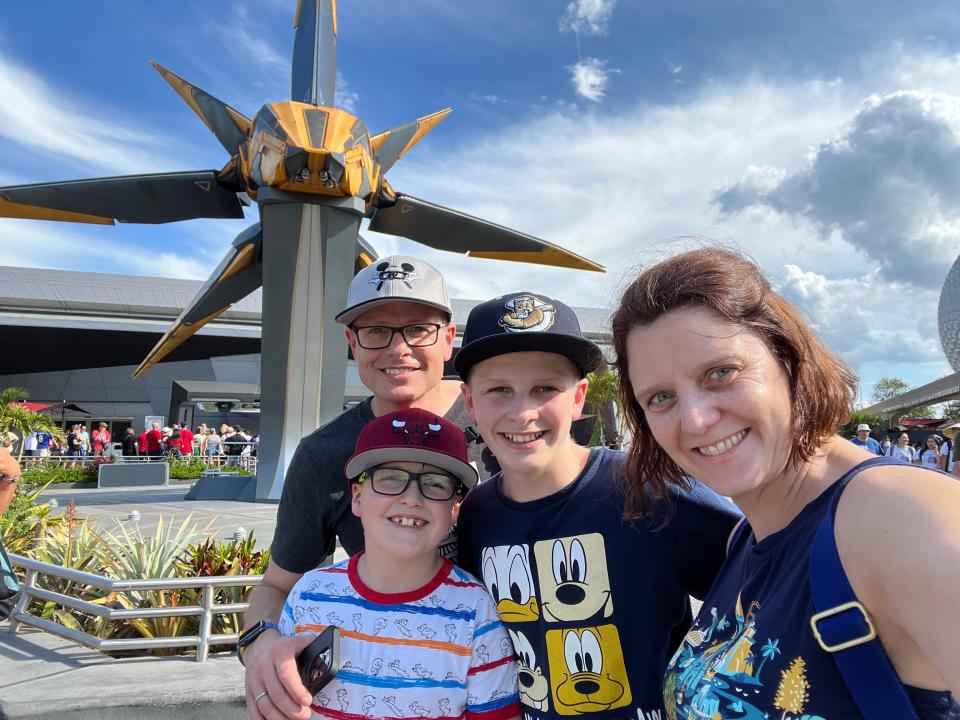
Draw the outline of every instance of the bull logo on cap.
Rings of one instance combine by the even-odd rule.
[[[418,420],[403,420],[393,419],[392,424],[394,432],[402,434],[405,442],[409,445],[422,446],[426,445],[427,439],[433,437],[439,437],[442,427],[439,421],[433,422],[426,422]]]
[[[498,324],[508,332],[544,331],[553,326],[556,312],[554,306],[532,295],[518,295],[507,300],[504,305],[507,311],[499,320]]]
[[[414,264],[403,262],[399,266],[391,265],[388,261],[384,261],[376,266],[376,273],[369,282],[376,285],[376,289],[379,293],[385,282],[391,280],[401,280],[409,289],[413,289],[412,281],[420,278],[416,273]]]

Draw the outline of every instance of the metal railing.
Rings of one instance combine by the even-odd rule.
[[[170,458],[166,455],[154,456],[139,455],[135,456],[128,456],[116,454],[105,456],[83,455],[76,456],[62,455],[36,456],[24,456],[21,462],[23,470],[38,467],[50,467],[54,466],[77,467],[84,466],[92,463],[113,462],[124,464],[133,463],[145,463],[168,462]],[[195,456],[180,456],[175,459],[184,462],[188,462],[192,459],[201,459],[207,469],[221,468],[232,469],[239,467],[252,473],[256,473],[257,461],[257,455],[229,455]]]
[[[261,582],[263,575],[117,580],[90,573],[59,567],[10,553],[11,564],[27,571],[15,609],[11,616],[10,631],[15,633],[20,625],[27,625],[99,651],[184,647],[196,647],[196,661],[205,662],[211,646],[237,644],[239,633],[212,634],[214,615],[246,612],[249,603],[214,603],[217,588],[256,586]],[[28,613],[27,608],[33,599],[50,602],[110,621],[153,618],[200,616],[199,635],[144,638],[103,639]],[[170,607],[122,609],[108,607],[38,587],[36,582],[39,575],[55,577],[108,592],[128,593],[153,590],[202,589],[202,604]]]

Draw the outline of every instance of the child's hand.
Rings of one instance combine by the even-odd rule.
[[[250,720],[308,720],[311,716],[310,705],[312,698],[300,680],[296,662],[296,655],[313,641],[315,634],[284,636],[273,630],[268,630],[244,651],[246,703]]]

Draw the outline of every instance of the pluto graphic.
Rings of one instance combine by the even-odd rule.
[[[573,715],[606,711],[629,705],[632,699],[618,632],[613,624],[596,627],[551,630],[546,633],[546,640],[552,696],[556,712],[561,715]]]

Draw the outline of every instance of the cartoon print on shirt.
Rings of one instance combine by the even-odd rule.
[[[453,623],[449,623],[444,625],[444,630],[448,638],[449,642],[455,643],[457,638],[456,627]]]
[[[341,688],[337,690],[336,695],[339,703],[341,707],[341,711],[345,712],[349,706],[349,699],[348,694],[346,689],[341,687]]]
[[[394,620],[394,622],[397,628],[404,637],[408,638],[412,638],[413,636],[408,627],[409,620],[405,618]]]
[[[530,642],[522,632],[512,630],[508,630],[516,652],[518,669],[518,685],[521,703],[532,708],[545,712],[549,710],[549,683],[537,661],[535,653]]]
[[[363,714],[367,716],[372,716],[371,710],[375,707],[377,702],[375,697],[371,695],[365,695],[362,704],[361,709]]]
[[[556,712],[561,715],[573,715],[610,710],[630,705],[632,698],[619,636],[616,626],[609,624],[596,627],[549,630],[546,634],[546,639],[552,698]]]
[[[603,537],[600,533],[591,533],[583,535],[539,541],[533,546],[538,578],[538,590],[543,618],[549,622],[590,620],[602,611],[602,618],[610,617],[614,611]]]
[[[396,658],[388,663],[388,667],[392,669],[396,673],[400,676],[407,678],[411,675],[401,667],[399,659]]]
[[[417,627],[417,630],[422,638],[431,639],[436,636],[436,631],[424,623]]]
[[[425,707],[418,701],[415,701],[408,706],[412,710],[414,714],[420,717],[428,717],[430,714],[429,710]]]
[[[540,615],[529,563],[529,547],[525,545],[484,547],[480,561],[484,583],[494,599],[499,617],[504,622],[525,622],[538,620]]]
[[[362,617],[361,613],[357,612],[358,613],[353,613],[352,618],[353,623],[355,632],[360,633],[362,632]]]
[[[442,697],[438,702],[438,706],[442,717],[449,717],[451,714],[450,699],[446,697]]]
[[[397,705],[395,696],[386,696],[381,698],[384,704],[388,706],[396,717],[404,718],[404,714]]]
[[[806,664],[802,656],[772,664],[774,668],[782,668],[777,675],[776,670],[763,672],[767,663],[783,653],[779,638],[769,638],[757,651],[756,621],[760,603],[752,600],[745,613],[739,595],[734,610],[735,625],[727,636],[725,631],[730,626],[725,617],[718,623],[716,609],[711,609],[712,623],[702,632],[694,627],[668,665],[664,688],[664,697],[676,703],[679,718],[688,719],[704,717],[704,713],[722,715],[730,711],[743,718],[764,718],[765,713],[749,701],[767,684],[762,681],[763,676],[779,683],[772,702],[775,709],[783,710],[785,717],[801,717],[805,720],[825,720],[818,715],[802,714],[809,699],[810,684],[806,676]]]

